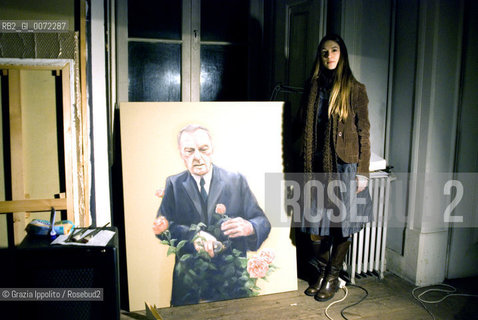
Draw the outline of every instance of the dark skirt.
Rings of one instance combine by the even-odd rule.
[[[309,184],[304,188],[313,191],[308,193],[304,193],[303,198],[301,221],[301,230],[306,233],[323,236],[340,235],[343,237],[348,237],[359,231],[368,223],[373,221],[373,214],[372,203],[369,188],[365,188],[361,193],[356,193],[356,183],[357,163],[345,163],[337,161],[337,173],[321,174],[312,174],[306,177],[304,181]]]

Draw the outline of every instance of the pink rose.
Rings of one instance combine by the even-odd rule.
[[[254,256],[248,260],[247,266],[247,270],[251,278],[262,278],[266,276],[267,272],[269,269],[269,264],[263,259],[257,256]]]
[[[157,191],[156,189],[155,196],[159,198],[163,198],[164,196],[164,189],[158,189]]]
[[[266,248],[266,249],[261,250],[259,254],[259,257],[266,261],[269,264],[271,264],[273,261],[275,257],[275,254],[272,249],[270,249]]]
[[[215,211],[216,213],[221,215],[226,213],[226,206],[223,204],[217,204],[216,207]]]
[[[169,225],[169,223],[167,219],[163,216],[159,216],[153,223],[153,231],[156,235],[160,235],[161,234],[168,229]]]

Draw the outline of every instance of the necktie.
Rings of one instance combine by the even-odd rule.
[[[203,200],[204,204],[206,204],[207,203],[207,199],[208,195],[205,189],[204,184],[205,186],[205,182],[204,178],[201,178],[200,181],[200,190],[201,196]]]

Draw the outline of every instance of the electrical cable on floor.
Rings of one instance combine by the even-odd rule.
[[[339,300],[333,302],[328,305],[325,310],[325,314],[328,319],[333,320],[334,320],[333,318],[328,315],[328,309],[333,305],[341,302],[345,300],[348,294],[348,290],[346,286],[345,286],[341,289],[343,289],[345,293],[344,297]]]
[[[341,310],[341,315],[344,319],[348,320],[348,319],[344,314],[345,310],[352,307],[357,305],[363,301],[368,297],[368,291],[364,288],[358,285],[348,283],[347,286],[360,288],[362,290],[365,292],[365,295],[358,301],[352,304],[345,307]]]
[[[468,294],[460,294],[454,293],[458,290],[456,288],[450,285],[444,284],[432,285],[435,286],[441,286],[448,287],[450,290],[443,289],[433,288],[425,290],[417,296],[415,293],[418,289],[423,289],[427,287],[417,287],[412,290],[412,295],[422,306],[425,310],[429,313],[433,320],[435,320],[435,316],[431,312],[426,306],[425,303],[431,304],[435,304],[439,303],[452,296],[477,297],[478,299],[478,295]],[[445,296],[437,300],[425,300],[421,297],[430,292],[442,292],[447,293]],[[428,286],[429,288],[433,286]]]

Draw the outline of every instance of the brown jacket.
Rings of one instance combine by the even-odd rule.
[[[358,163],[357,174],[369,177],[370,149],[370,124],[368,116],[368,99],[365,86],[359,82],[355,81],[352,87],[351,94],[351,113],[345,121],[339,121],[336,116],[332,118],[332,132],[335,150],[338,157],[343,161],[347,163]],[[308,101],[308,105],[316,103],[318,87],[317,81],[314,81],[310,90],[310,95]]]
[[[370,124],[368,114],[368,99],[366,89],[363,84],[356,82],[352,88],[351,95],[351,108],[352,112],[345,122],[336,120],[333,126],[335,151],[341,160],[347,163],[358,163],[357,173],[363,175],[368,176],[369,172],[370,156]]]

